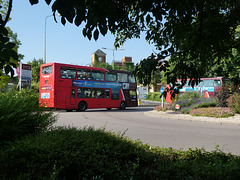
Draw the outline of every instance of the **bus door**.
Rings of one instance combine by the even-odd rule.
[[[66,95],[65,104],[67,109],[75,109],[76,99],[76,89],[74,88],[70,88],[70,93],[71,91],[70,98],[68,93],[68,95]]]
[[[74,88],[72,88],[71,92],[70,105],[71,105],[75,106],[76,102],[76,89]]]
[[[137,102],[137,95],[136,90],[123,89],[125,90],[123,90],[124,92],[125,98],[127,105],[128,106],[133,107],[138,105]]]
[[[104,97],[104,89],[102,88],[93,88],[92,91],[92,98],[93,100],[91,106],[94,108],[101,108],[105,106],[106,104]]]

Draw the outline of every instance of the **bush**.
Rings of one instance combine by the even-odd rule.
[[[56,121],[56,117],[54,116],[52,112],[47,112],[43,109],[39,107],[38,98],[38,94],[30,90],[23,90],[20,92],[14,91],[0,95],[0,146],[7,143],[7,142],[15,140],[21,138],[26,135],[33,134],[45,131]]]
[[[146,97],[147,100],[156,101],[161,101],[162,97],[161,99],[161,93],[159,92],[149,92]]]
[[[234,94],[230,96],[230,97],[227,101],[229,107],[233,109],[234,112],[240,114],[240,94],[235,92]]]
[[[227,104],[227,100],[229,97],[229,86],[223,86],[217,93],[215,96],[217,101],[217,106],[220,107],[225,107],[229,106]]]
[[[207,152],[203,149],[189,149],[188,151],[174,150],[170,148],[166,148],[152,147],[139,141],[131,141],[120,134],[114,134],[103,129],[96,130],[91,127],[79,130],[77,129],[62,128],[50,131],[23,139],[10,144],[5,150],[0,151],[0,179],[6,180],[13,179],[99,179],[239,179],[240,175],[240,160],[239,156],[234,156],[230,154],[226,154],[217,149],[212,152]]]
[[[177,101],[185,100],[189,100],[190,98],[190,100],[196,98],[200,98],[204,97],[202,93],[192,92],[187,92],[185,93],[180,93],[177,97]]]

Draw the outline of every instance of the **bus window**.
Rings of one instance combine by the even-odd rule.
[[[104,89],[93,89],[92,92],[92,97],[95,98],[104,98]]]
[[[136,99],[136,95],[137,95],[135,90],[130,90],[130,98],[132,99]]]
[[[128,74],[122,73],[117,73],[117,77],[119,82],[123,82],[127,83],[128,81]]]
[[[61,78],[71,79],[75,79],[76,77],[76,69],[75,68],[65,67],[61,67]]]
[[[129,83],[136,83],[135,76],[133,75],[129,75]]]
[[[214,80],[214,87],[221,87],[221,81],[219,80]]]
[[[72,98],[75,98],[75,89],[72,89]]]
[[[204,80],[204,87],[213,87],[213,80]]]
[[[91,70],[89,69],[77,69],[77,79],[90,80],[91,78]]]
[[[109,99],[110,97],[110,89],[106,89],[106,98]]]
[[[204,86],[203,85],[203,81],[201,80],[197,86],[200,87]]]
[[[77,97],[80,98],[90,98],[91,96],[91,89],[89,88],[78,88],[77,91]]]
[[[93,70],[92,73],[92,80],[103,81],[104,81],[104,72],[102,71]]]
[[[106,81],[110,81],[115,82],[117,81],[117,75],[114,73],[108,73],[107,71],[106,76]]]
[[[42,68],[42,72],[43,76],[45,74],[51,74],[52,72],[52,66],[46,66],[48,67],[44,67]]]
[[[113,89],[115,88],[111,89],[111,99],[114,100],[118,100],[119,98],[119,89]]]

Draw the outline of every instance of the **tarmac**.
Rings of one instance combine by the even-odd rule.
[[[174,111],[169,110],[165,112],[161,111],[151,110],[153,111],[148,111],[144,113],[144,115],[153,117],[157,118],[170,119],[182,120],[189,121],[208,122],[212,123],[227,124],[231,124],[240,125],[240,114],[236,114],[233,116],[226,118],[220,118],[208,117],[198,116],[194,116],[187,114],[181,114],[177,113]],[[154,106],[161,105],[161,102],[150,101],[146,100],[141,100],[141,104],[138,106]],[[166,102],[165,104],[167,104]]]

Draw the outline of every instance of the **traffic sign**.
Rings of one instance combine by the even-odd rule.
[[[180,105],[178,104],[176,104],[175,107],[175,109],[179,110],[180,109]]]
[[[164,90],[162,86],[160,90],[161,94],[163,94]]]

